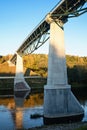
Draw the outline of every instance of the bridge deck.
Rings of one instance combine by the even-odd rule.
[[[73,16],[75,17],[76,15],[76,17],[80,15],[79,12],[80,11],[84,11],[80,13],[82,13],[82,14],[86,12],[87,12],[87,7],[86,9],[82,9],[82,8],[86,2],[87,0],[60,0],[60,1],[50,12],[50,16],[55,19],[56,18],[63,21],[63,23],[66,23],[67,22],[69,17],[73,17]],[[18,49],[17,52],[21,55],[25,54],[27,49],[27,53],[31,53],[33,52],[46,42],[49,38],[50,37],[46,37],[44,41],[44,36],[43,38],[43,42],[40,41],[43,35],[45,34],[47,35],[50,28],[50,26],[46,21],[46,16],[36,27],[28,36],[21,45]],[[12,62],[14,63],[16,60],[16,55],[15,53],[11,59]],[[37,41],[37,43],[34,42]]]

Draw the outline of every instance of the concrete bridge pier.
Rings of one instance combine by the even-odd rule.
[[[64,35],[63,24],[62,22],[57,20],[56,22],[52,19],[47,19],[47,22],[50,22],[50,38],[49,51],[48,68],[48,74],[47,85],[44,86],[44,123],[46,124],[59,123],[70,122],[77,121],[81,120],[84,114],[83,108],[82,108],[80,104],[75,97],[71,91],[71,87],[72,86],[68,85],[67,78],[67,72],[66,63],[65,54],[64,39]]]
[[[15,54],[17,55],[17,61],[16,61],[16,74],[15,74],[15,79],[14,79],[14,92],[15,92],[15,95],[19,95],[17,94],[18,92],[22,92],[23,94],[21,95],[23,97],[23,95],[25,96],[25,94],[27,91],[30,91],[30,86],[27,84],[27,82],[25,81],[25,79],[24,79],[24,72],[23,72],[23,60],[22,57],[18,53]],[[24,92],[24,93],[23,92]],[[20,94],[19,94],[20,95]]]

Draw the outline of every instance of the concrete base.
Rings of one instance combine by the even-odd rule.
[[[70,115],[62,117],[51,118],[45,117],[43,119],[44,124],[47,125],[53,124],[57,124],[62,123],[60,124],[65,123],[70,123],[77,122],[81,121],[84,115],[83,112],[82,114],[74,115]]]
[[[44,89],[44,122],[45,124],[60,123],[68,122],[79,121],[81,120],[84,114],[83,108],[82,108],[80,104],[75,97],[71,91],[71,90],[69,85],[59,85],[59,87],[53,86],[46,85]]]
[[[63,123],[67,121],[70,122],[75,120],[73,119],[80,119],[80,121],[82,117],[84,113],[84,112],[81,106],[75,97],[72,93],[69,84],[68,86],[67,73],[66,61],[65,54],[64,37],[63,23],[57,20],[57,25],[56,22],[52,20],[52,22],[50,19],[50,38],[49,51],[48,68],[48,73],[47,84],[44,89],[44,123],[47,124],[48,122],[53,123],[51,122],[56,123],[64,121]]]

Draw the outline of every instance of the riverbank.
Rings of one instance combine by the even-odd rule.
[[[81,130],[86,130],[87,128],[86,129],[82,129],[83,126],[87,126],[87,122],[80,122],[76,123],[64,124],[60,124],[50,125],[40,127],[32,128],[28,129],[30,130],[79,130],[77,129],[81,127]]]

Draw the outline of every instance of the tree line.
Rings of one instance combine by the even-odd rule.
[[[71,84],[75,83],[82,84],[87,84],[87,57],[82,57],[76,56],[66,55],[66,63],[67,67],[68,81]],[[47,77],[48,67],[48,55],[42,54],[31,54],[23,56],[23,60],[24,68],[26,68],[25,71],[29,75],[32,70],[32,73],[33,71],[35,75],[38,75],[43,77]],[[12,57],[8,55],[9,56],[0,56],[0,75],[14,75],[15,73],[15,68],[14,66],[12,67],[7,64],[7,61]],[[27,71],[28,70],[29,70],[31,71]]]

